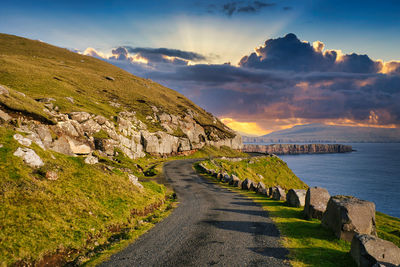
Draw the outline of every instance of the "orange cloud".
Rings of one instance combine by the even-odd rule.
[[[272,132],[264,129],[260,127],[257,123],[253,122],[241,122],[237,121],[232,118],[221,118],[220,120],[226,125],[232,129],[239,132],[254,135],[264,135],[269,133]]]

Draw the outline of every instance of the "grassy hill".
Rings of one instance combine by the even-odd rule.
[[[0,33],[0,84],[23,93],[33,99],[48,98],[55,98],[54,105],[59,107],[59,112],[66,113],[73,111],[83,111],[107,117],[114,116],[121,110],[135,111],[138,118],[148,125],[149,130],[164,130],[157,123],[145,118],[153,113],[152,105],[169,114],[182,115],[188,110],[193,110],[196,114],[194,119],[201,125],[207,127],[213,127],[219,129],[219,135],[233,137],[233,133],[219,121],[213,123],[214,117],[177,92],[165,87],[150,80],[135,76],[117,67],[98,59],[76,53],[38,41]],[[38,106],[39,104],[25,103],[25,108],[35,114],[46,117]],[[13,107],[13,103],[7,103],[5,99],[0,97],[0,104]],[[13,102],[21,98],[15,95]],[[72,97],[73,103],[67,99]]]

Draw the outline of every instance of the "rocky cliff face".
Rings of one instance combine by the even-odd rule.
[[[153,115],[146,118],[162,126],[165,131],[150,131],[147,125],[137,118],[136,113],[131,111],[121,111],[116,116],[108,118],[98,115],[85,112],[73,112],[65,114],[56,111],[52,104],[52,99],[40,99],[39,102],[43,103],[46,107],[44,111],[54,124],[42,122],[20,112],[13,111],[0,105],[0,121],[14,126],[15,130],[26,135],[26,137],[44,149],[49,149],[68,155],[89,155],[95,150],[104,155],[111,156],[120,151],[132,159],[144,157],[146,152],[155,155],[171,155],[192,152],[206,145],[212,145],[217,147],[228,146],[234,149],[242,149],[242,143],[241,136],[232,133],[232,137],[221,136],[218,126],[209,125],[205,127],[199,124],[195,119],[196,112],[189,110],[182,116],[168,114],[153,106]],[[218,119],[214,117],[214,121],[216,124]],[[225,131],[232,131],[226,127]],[[5,87],[1,88],[6,91]]]
[[[352,151],[352,147],[348,145],[334,144],[307,144],[303,145],[291,144],[284,144],[262,145],[246,144],[242,147],[244,152],[251,152],[260,153],[275,154],[279,155],[286,154],[307,154],[330,153],[343,153]]]

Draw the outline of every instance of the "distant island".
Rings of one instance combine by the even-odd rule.
[[[253,137],[243,136],[243,142],[248,143],[395,143],[400,142],[400,129],[392,128],[355,127],[347,126],[339,126],[320,124],[309,124],[305,125],[300,125],[292,127],[293,128],[278,131],[259,137]]]

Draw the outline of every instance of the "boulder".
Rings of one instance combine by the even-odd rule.
[[[235,186],[236,183],[237,185],[240,180],[236,175],[232,174],[231,176],[231,180],[230,180],[229,184]]]
[[[86,132],[89,135],[93,135],[95,133],[99,132],[101,130],[101,126],[95,121],[92,119],[90,119],[81,124],[81,127],[85,133]]]
[[[59,153],[61,153],[67,155],[73,156],[74,154],[71,149],[70,144],[66,136],[62,136],[60,137],[52,143],[51,148],[53,150]]]
[[[5,112],[1,110],[0,111],[0,120],[6,122],[10,120],[11,120],[12,117],[10,116]]]
[[[251,180],[247,178],[242,182],[241,188],[244,190],[251,190],[253,186],[253,183],[255,183]]]
[[[272,199],[277,200],[283,201],[286,200],[286,194],[284,190],[279,186],[275,186],[274,188],[273,186],[272,195]]]
[[[89,113],[85,112],[71,112],[73,113],[69,113],[69,118],[76,121],[80,123],[82,123],[90,119],[91,115]]]
[[[97,164],[98,162],[98,158],[93,156],[94,155],[89,155],[85,158],[84,162],[87,164],[94,165],[92,164]]]
[[[363,200],[350,196],[332,196],[329,201],[325,212],[322,218],[322,224],[325,228],[332,229],[337,237],[350,242],[352,239],[355,233],[363,234],[376,235],[375,218],[375,204],[372,202]]]
[[[325,212],[327,204],[330,198],[330,194],[329,193],[325,188],[317,187],[311,187],[307,190],[304,209],[304,214],[307,219],[315,218],[318,219],[322,219],[323,213]]]
[[[221,181],[226,183],[230,181],[231,179],[230,175],[226,173],[225,172],[222,179],[223,180]]]
[[[242,181],[240,180],[235,180],[233,184],[233,186],[240,188],[242,188]]]
[[[353,258],[358,266],[362,267],[379,266],[400,266],[400,248],[391,242],[384,240],[372,235],[362,234],[355,234],[352,240],[350,253]]]
[[[302,189],[290,189],[286,195],[286,201],[288,205],[288,206],[295,207],[300,207],[305,205],[306,190]]]
[[[24,137],[20,134],[14,134],[13,138],[20,144],[26,146],[30,146],[32,142],[30,139]]]
[[[52,142],[52,136],[50,131],[47,126],[42,125],[38,125],[35,129],[35,130],[45,147],[49,147]]]
[[[88,145],[84,144],[80,144],[78,143],[76,144],[73,140],[69,139],[69,142],[72,153],[78,155],[86,155],[91,153],[91,149]]]
[[[265,184],[262,182],[258,182],[257,187],[256,185],[257,190],[256,188],[257,193],[261,193],[265,191],[263,190],[266,190]]]
[[[9,91],[4,87],[0,85],[0,95],[4,95],[9,96]]]
[[[13,155],[19,157],[21,157],[25,163],[29,165],[30,167],[37,168],[43,166],[44,164],[40,157],[36,154],[34,150],[27,148],[23,148],[19,147],[14,153]]]
[[[136,177],[136,176],[132,174],[128,174],[129,181],[135,186],[139,188],[141,190],[143,189],[143,185],[138,181],[138,177]]]
[[[268,196],[268,189],[264,188],[265,189],[261,189],[258,193],[262,195]]]

